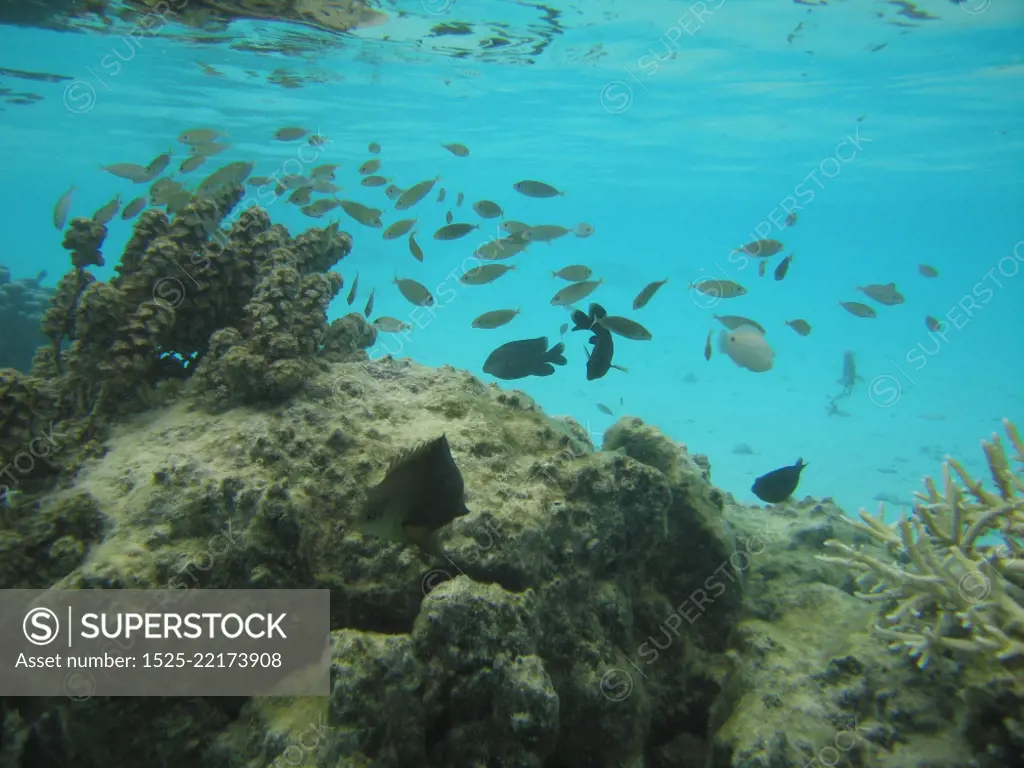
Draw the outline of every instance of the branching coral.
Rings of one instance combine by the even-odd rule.
[[[884,523],[884,508],[876,518],[861,510],[861,522],[852,524],[878,542],[895,558],[890,564],[863,548],[854,548],[833,539],[825,543],[840,556],[819,556],[822,560],[844,564],[861,571],[860,586],[873,585],[859,597],[892,605],[875,629],[895,649],[906,650],[922,669],[938,649],[988,655],[1005,663],[1024,655],[1024,443],[1014,425],[1005,419],[1004,427],[1013,452],[1010,456],[998,434],[982,444],[994,489],[989,491],[956,460],[948,456],[944,464],[942,489],[927,477],[924,492],[918,492],[912,515],[893,526]]]

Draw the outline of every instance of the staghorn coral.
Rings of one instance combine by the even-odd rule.
[[[861,511],[862,523],[852,523],[883,546],[896,560],[889,564],[870,552],[831,539],[824,544],[842,554],[838,556],[818,556],[824,561],[841,563],[863,571],[862,576],[874,582],[869,592],[858,594],[866,600],[895,604],[875,629],[895,649],[905,650],[924,669],[937,651],[948,649],[982,656],[1007,663],[1024,655],[1024,495],[1024,444],[1012,422],[1002,422],[1015,455],[1009,456],[998,435],[982,443],[995,491],[989,490],[954,459],[947,457],[943,470],[943,485],[941,490],[929,477],[910,517],[891,527],[883,521],[884,508],[877,518]]]

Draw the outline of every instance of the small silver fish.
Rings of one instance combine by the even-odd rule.
[[[473,210],[480,216],[487,219],[497,218],[503,215],[503,211],[500,205],[488,200],[480,200],[472,205]]]
[[[381,167],[381,162],[379,158],[374,158],[365,162],[359,167],[358,172],[361,175],[367,175],[375,173]]]
[[[145,207],[147,203],[147,198],[143,196],[134,199],[127,204],[121,214],[122,220],[130,220],[140,213]]]
[[[668,279],[652,282],[643,287],[634,300],[632,306],[634,310],[638,310],[646,306],[660,288],[667,283]]]
[[[278,129],[274,134],[274,139],[281,141],[292,141],[300,139],[306,136],[310,132],[306,129],[298,126],[288,126]]]
[[[411,218],[396,221],[389,225],[383,232],[383,239],[390,240],[399,238],[410,232],[418,219]]]
[[[492,282],[516,267],[499,263],[489,263],[472,268],[468,270],[459,277],[460,282],[466,285],[483,285]]]
[[[478,228],[478,225],[463,223],[451,223],[440,228],[433,234],[433,239],[438,240],[452,240],[460,238],[472,231]]]
[[[102,169],[120,178],[137,183],[143,183],[151,181],[154,176],[147,168],[140,165],[129,163],[117,163],[112,165],[102,166]]]
[[[564,193],[549,185],[543,182],[531,180],[523,180],[513,184],[513,189],[528,197],[539,198],[549,198],[559,196],[564,196]]]
[[[203,128],[197,128],[185,131],[178,136],[178,141],[186,144],[193,145],[212,142],[223,134],[219,131]]]
[[[536,225],[528,228],[519,233],[523,240],[530,242],[547,242],[562,237],[571,231],[567,228],[556,225]]]
[[[651,333],[640,324],[630,319],[618,316],[607,315],[596,320],[595,324],[605,328],[609,331],[625,338],[638,341],[649,340],[653,338]]]
[[[396,276],[393,281],[398,287],[404,298],[414,305],[423,306],[433,306],[435,302],[434,298],[426,287],[414,280],[406,278],[400,278]]]
[[[373,320],[372,325],[379,330],[386,333],[397,333],[410,329],[410,326],[402,321],[391,317],[383,316]]]
[[[486,312],[474,319],[472,323],[472,327],[480,329],[495,329],[505,325],[513,320],[520,313],[520,309],[500,309]]]
[[[551,305],[556,306],[569,306],[577,302],[590,295],[597,287],[603,283],[603,278],[596,281],[585,281],[572,284],[558,291],[551,300]]]
[[[570,265],[559,270],[552,272],[552,276],[558,278],[571,282],[580,282],[589,279],[592,274],[592,270],[588,267],[584,265]]]
[[[64,228],[76,188],[73,184],[58,200],[54,207],[52,216],[54,225],[56,229],[61,230]]]
[[[99,224],[106,224],[110,221],[120,208],[121,204],[121,199],[118,194],[115,198],[94,213],[92,220]]]
[[[411,253],[418,261],[422,262],[424,258],[424,254],[421,248],[415,239],[415,231],[410,233],[409,238],[409,248]]]
[[[179,167],[179,172],[184,173],[188,173],[200,167],[206,162],[207,158],[205,155],[194,155],[183,160]]]
[[[406,210],[421,201],[426,195],[430,193],[436,182],[440,180],[440,176],[433,178],[435,179],[422,181],[405,190],[397,199],[395,207],[398,210]]]

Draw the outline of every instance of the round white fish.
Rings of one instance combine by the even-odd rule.
[[[737,366],[753,372],[766,372],[772,368],[774,360],[774,352],[762,333],[755,327],[747,325],[740,325],[733,329],[721,331],[719,335],[719,347],[721,352],[729,356]]]

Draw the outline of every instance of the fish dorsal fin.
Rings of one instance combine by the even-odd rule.
[[[387,473],[389,474],[404,465],[421,458],[431,453],[439,448],[442,442],[446,442],[446,437],[443,433],[440,437],[425,441],[403,450],[399,454],[393,458],[388,467]]]

